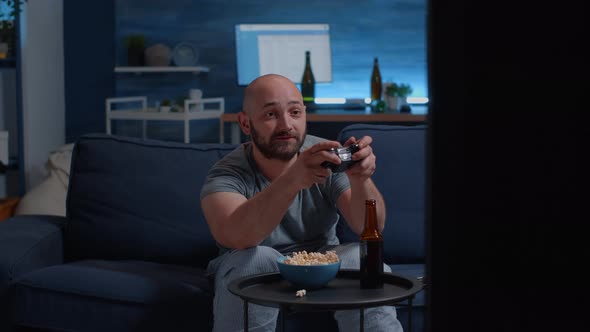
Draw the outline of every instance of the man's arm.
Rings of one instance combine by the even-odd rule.
[[[353,155],[353,160],[359,161],[346,172],[351,185],[349,189],[339,196],[337,203],[338,207],[354,232],[360,234],[364,228],[365,214],[365,201],[368,199],[375,199],[377,203],[377,218],[379,229],[382,231],[385,225],[386,214],[385,205],[381,194],[371,178],[376,166],[375,162],[376,158],[370,146],[372,142],[372,137],[366,136],[357,142],[353,136],[344,144],[347,146],[356,142],[359,144],[360,150]]]
[[[331,153],[327,152],[329,148],[340,145],[336,142],[326,141],[315,145],[300,154],[293,165],[271,182],[269,186],[259,193],[249,199],[238,193],[222,192],[213,193],[204,197],[201,202],[202,209],[212,234],[216,241],[228,248],[242,249],[258,245],[279,225],[284,215],[295,197],[300,190],[308,188],[315,183],[322,183],[331,172],[320,165],[324,161],[339,162],[338,157]]]
[[[377,220],[380,231],[382,231],[385,225],[385,221],[386,211],[382,196],[371,179],[367,179],[365,182],[355,183],[358,181],[351,181],[351,187],[340,195],[337,202],[339,209],[351,228],[355,233],[360,235],[364,227],[365,217],[365,201],[368,199],[375,199],[377,203]]]
[[[269,235],[279,223],[299,190],[288,177],[282,176],[270,184],[266,189],[249,199],[238,193],[224,192],[213,193],[204,197],[201,204],[203,212],[213,236],[221,245],[230,248],[242,249],[258,245],[261,241]]]

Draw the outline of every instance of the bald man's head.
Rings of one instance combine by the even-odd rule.
[[[300,100],[303,105],[303,99],[299,90],[295,84],[289,79],[283,76],[275,74],[269,74],[258,77],[248,85],[244,91],[244,95],[242,109],[245,112],[250,115],[255,110],[262,106],[270,99],[274,98],[277,93],[287,93],[296,98],[300,99]]]
[[[289,161],[297,154],[305,139],[306,133],[306,108],[303,102],[302,94],[292,81],[282,75],[270,74],[259,77],[250,83],[244,92],[243,109],[238,115],[239,124],[245,134],[250,135],[255,149],[266,159],[274,159]]]

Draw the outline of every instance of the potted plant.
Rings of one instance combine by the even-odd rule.
[[[185,100],[186,100],[190,99],[186,96],[179,96],[175,98],[175,104],[173,107],[173,111],[179,112],[183,112],[184,110]]]
[[[130,35],[125,38],[125,45],[127,49],[127,61],[129,66],[143,66],[145,62],[145,58],[144,54],[145,48],[145,37],[139,33],[134,35]]]
[[[15,58],[16,42],[16,17],[19,15],[26,0],[0,0],[0,7],[7,8],[8,6],[9,12],[7,13],[0,11],[0,58]]]
[[[399,84],[394,82],[385,83],[385,92],[387,108],[391,110],[398,111],[402,106],[407,105],[407,98],[413,91],[412,87],[408,84],[402,83]]]
[[[165,99],[161,101],[160,106],[160,112],[170,112],[171,110],[171,102],[169,99]]]
[[[14,22],[11,20],[0,20],[0,59],[14,58],[15,54],[14,53],[16,33],[15,31]]]

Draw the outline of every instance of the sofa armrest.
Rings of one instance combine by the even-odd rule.
[[[30,271],[47,266],[63,263],[63,239],[62,230],[65,224],[66,218],[58,216],[32,215],[19,215],[6,220],[0,223],[0,293],[15,279],[21,275]]]

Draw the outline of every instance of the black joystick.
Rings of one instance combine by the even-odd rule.
[[[341,172],[345,171],[357,161],[352,161],[352,155],[357,152],[359,148],[358,144],[354,144],[345,147],[333,148],[327,150],[334,153],[339,157],[342,162],[338,165],[327,161],[323,162],[322,165],[324,167],[329,168],[334,172]]]

